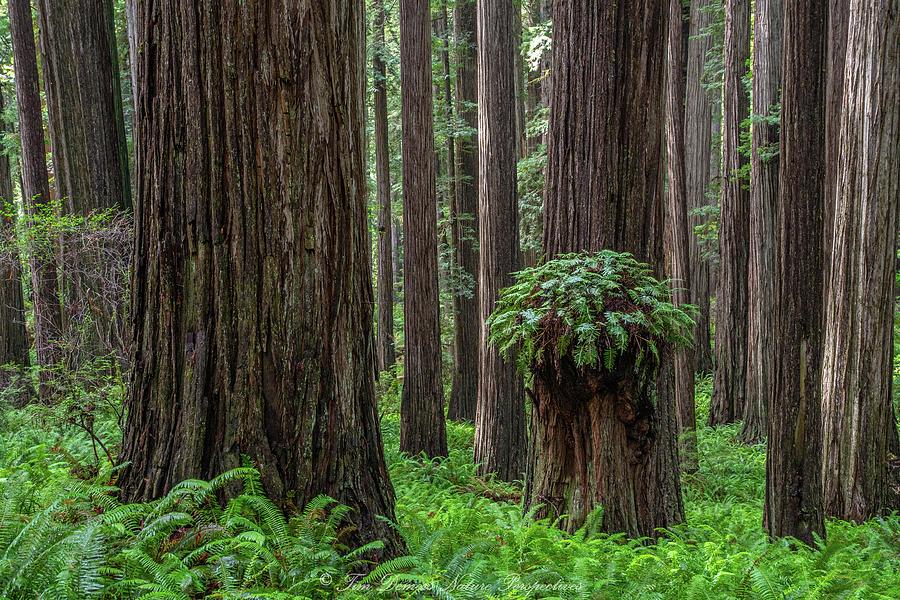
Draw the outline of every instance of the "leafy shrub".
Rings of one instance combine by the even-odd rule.
[[[496,308],[488,321],[491,331],[490,340],[507,356],[515,350],[517,366],[531,385],[534,371],[548,363],[556,365],[565,358],[571,359],[576,367],[612,371],[619,359],[625,356],[632,358],[639,367],[649,355],[656,359],[663,344],[686,345],[691,344],[693,306],[675,307],[668,284],[654,278],[648,265],[639,262],[630,254],[605,250],[597,253],[566,254],[539,266],[517,272],[515,284],[501,291]]]

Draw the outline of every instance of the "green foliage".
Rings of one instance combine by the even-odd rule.
[[[597,253],[568,254],[515,274],[516,284],[502,290],[495,310],[488,321],[491,331],[490,339],[506,357],[515,351],[517,365],[530,385],[535,370],[546,364],[558,365],[563,359],[571,359],[578,368],[612,371],[626,355],[640,367],[648,357],[657,358],[663,344],[690,345],[691,339],[693,306],[675,307],[668,284],[655,279],[648,265],[638,262],[632,255],[605,250]]]

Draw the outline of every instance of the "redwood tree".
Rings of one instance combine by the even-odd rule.
[[[750,101],[743,81],[750,50],[750,0],[725,0],[726,16],[724,49],[725,75],[723,97],[723,130],[722,135],[723,169],[722,193],[720,198],[719,241],[720,262],[716,300],[715,379],[708,420],[711,425],[729,423],[741,418],[745,401],[747,356],[747,291],[749,236],[749,194],[739,174],[747,160],[739,151],[741,125],[748,115]]]
[[[477,3],[479,166],[479,293],[481,312],[480,372],[475,442],[475,460],[481,473],[494,473],[504,481],[522,480],[525,463],[525,433],[524,388],[514,362],[503,360],[497,347],[487,341],[490,333],[486,323],[496,304],[500,290],[513,282],[512,275],[520,266],[516,184],[517,140],[515,84],[516,50],[513,28],[515,17],[513,0]]]
[[[14,218],[14,193],[11,175],[11,161],[6,151],[0,150],[0,244],[2,248],[0,255],[0,387],[8,386],[25,373],[23,369],[29,365],[29,342],[26,330],[26,318],[22,286],[22,278]],[[4,133],[9,129],[4,119],[4,96],[0,89],[0,133]]]
[[[476,9],[474,0],[457,0],[454,17],[456,56],[456,115],[471,133],[458,134],[455,139],[456,171],[457,179],[452,217],[456,278],[470,280],[474,288],[463,293],[459,290],[453,295],[453,309],[455,317],[454,364],[451,396],[448,409],[448,417],[453,420],[475,422],[478,386],[480,322],[478,294],[478,258],[476,250],[478,235],[478,141],[475,133],[477,126],[477,90]]]
[[[554,35],[545,213],[544,247],[548,258],[572,251],[608,249],[630,252],[662,273],[662,162],[665,76],[664,67],[668,5],[653,0],[633,0],[619,4],[562,0],[553,4]],[[597,393],[574,371],[562,382],[536,374],[532,428],[532,450],[528,467],[526,506],[543,505],[538,514],[569,515],[565,526],[576,529],[594,507],[603,505],[605,530],[650,536],[683,518],[677,459],[675,408],[671,392],[651,384],[643,393]],[[615,35],[626,30],[632,35]]]
[[[399,534],[380,517],[393,518],[393,493],[384,460],[375,399],[371,276],[364,163],[364,25],[362,1],[329,1],[299,6],[288,3],[251,4],[238,0],[168,0],[138,5],[137,28],[143,47],[139,63],[137,238],[133,282],[132,319],[135,352],[122,459],[130,463],[118,481],[127,502],[158,497],[187,477],[211,477],[249,458],[258,466],[267,495],[289,509],[325,493],[353,508],[351,540],[384,539],[388,555],[403,550]]]
[[[851,5],[839,147],[835,195],[835,240],[831,275],[832,291],[826,295],[826,325],[823,366],[825,511],[830,515],[859,522],[898,508],[896,492],[890,488],[889,449],[898,436],[891,408],[895,264],[900,202],[900,56],[896,40],[900,39],[900,0],[854,0]]]
[[[778,227],[775,290],[775,340],[773,393],[770,404],[766,469],[767,479],[764,518],[766,530],[772,537],[791,536],[809,544],[814,544],[814,535],[825,536],[822,505],[821,464],[822,453],[821,412],[823,238],[821,225],[823,216],[825,161],[825,78],[827,6],[817,0],[784,0],[785,33],[783,67],[784,78],[781,125],[779,195],[777,219]]]
[[[391,190],[386,78],[386,70],[384,60],[385,38],[384,34],[385,20],[384,0],[376,0],[374,6],[374,19],[375,47],[373,56],[374,106],[376,164],[376,197],[378,205],[378,216],[377,301],[378,305],[377,354],[379,371],[393,367],[395,361],[394,327],[393,308],[394,301]]]
[[[404,378],[401,403],[400,450],[415,455],[423,452],[430,457],[447,455],[447,447],[443,406],[437,252],[437,213],[433,119],[430,9],[428,3],[420,0],[400,0],[401,67],[404,242]]]
[[[126,143],[120,91],[118,61],[114,28],[112,0],[38,0],[43,67],[51,135],[56,190],[71,214],[85,215],[96,210],[131,207]]]
[[[20,162],[22,185],[22,195],[30,223],[35,224],[34,217],[45,213],[50,200],[48,174],[45,156],[40,89],[31,6],[29,0],[8,0],[9,22],[13,49],[21,154]],[[38,365],[44,368],[41,379],[46,382],[50,375],[48,369],[59,361],[61,353],[58,340],[61,331],[62,315],[58,291],[58,281],[52,239],[45,244],[32,244],[29,251],[32,286],[32,302],[34,314],[34,342]],[[42,394],[46,394],[50,389],[42,386]]]
[[[761,441],[765,437],[767,417],[767,404],[772,393],[774,346],[773,335],[775,256],[775,211],[778,195],[778,128],[765,119],[780,101],[783,8],[781,0],[756,0],[754,22],[753,67],[753,113],[755,118],[752,125],[751,184],[749,218],[747,383],[741,437],[744,442],[753,443]]]
[[[673,281],[673,299],[677,306],[689,304],[691,291],[688,219],[685,174],[684,135],[684,100],[685,96],[683,11],[681,0],[669,0],[669,29],[667,46],[666,138],[668,187],[665,203],[665,255],[667,276]],[[697,469],[695,400],[694,391],[695,356],[692,349],[684,348],[674,352],[674,389],[680,449],[681,465],[687,470]]]
[[[708,93],[703,86],[704,66],[713,41],[706,31],[712,21],[711,13],[704,9],[712,0],[692,0],[690,12],[690,33],[688,41],[687,73],[685,83],[685,114],[684,139],[685,181],[688,209],[697,209],[708,204],[706,195],[710,180],[711,164],[713,160],[711,149],[712,135],[713,107]],[[689,235],[691,270],[690,277],[693,303],[698,307],[698,312],[694,346],[696,355],[697,370],[707,373],[712,372],[713,366],[710,321],[710,301],[712,281],[711,263],[702,257],[702,249],[694,235]],[[700,223],[700,218],[689,216],[689,224],[692,228]]]

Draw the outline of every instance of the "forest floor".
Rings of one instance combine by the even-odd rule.
[[[240,470],[222,481],[245,480],[244,494],[221,511],[208,484],[194,481],[153,505],[118,505],[108,484],[112,472],[101,456],[99,472],[88,466],[95,456],[90,441],[52,411],[4,408],[0,420],[0,598],[249,598],[649,598],[860,598],[900,598],[900,515],[856,525],[834,520],[828,522],[827,540],[815,549],[768,541],[761,527],[765,469],[765,446],[745,446],[736,440],[740,425],[699,429],[700,471],[682,478],[687,519],[652,544],[583,529],[572,536],[522,513],[520,488],[478,479],[472,459],[473,427],[448,423],[449,458],[425,463],[399,454],[399,406],[397,385],[382,381],[380,408],[387,457],[397,498],[397,521],[411,554],[382,565],[365,579],[352,575],[360,566],[336,550],[339,532],[317,507],[287,521],[259,495],[251,469]],[[698,422],[705,423],[711,382],[698,383]],[[101,436],[115,437],[117,427],[114,410],[98,430]]]

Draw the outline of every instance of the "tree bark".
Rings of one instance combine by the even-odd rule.
[[[853,0],[850,11],[838,162],[828,166],[837,172],[835,238],[831,280],[833,288],[827,297],[825,348],[823,368],[825,509],[829,515],[860,522],[900,507],[890,487],[888,463],[891,442],[898,436],[892,412],[892,369],[895,265],[900,203],[900,90],[900,0]]]
[[[321,493],[352,507],[349,543],[383,539],[387,556],[404,551],[402,539],[381,517],[394,518],[394,498],[384,458],[375,400],[371,273],[364,162],[365,70],[363,3],[330,1],[299,7],[286,1],[254,6],[241,0],[167,0],[139,5],[137,28],[144,47],[137,70],[140,88],[137,237],[133,283],[132,318],[135,351],[122,458],[130,463],[119,482],[125,501],[142,501],[160,496],[185,477],[208,478],[241,464],[248,455],[259,468],[267,495],[287,509],[299,508]]]
[[[741,438],[746,443],[756,443],[764,440],[768,413],[767,404],[773,393],[772,387],[775,332],[773,328],[775,271],[775,211],[778,194],[779,163],[777,155],[773,156],[773,150],[778,145],[778,129],[758,118],[770,113],[780,100],[781,78],[783,8],[781,0],[756,0],[754,22],[753,68],[753,113],[757,118],[752,125],[751,184],[749,219],[747,384]]]
[[[479,174],[479,294],[481,310],[480,329],[480,368],[474,454],[480,475],[492,473],[504,481],[521,480],[524,474],[525,436],[524,388],[514,362],[504,361],[498,349],[488,341],[490,331],[485,323],[495,307],[501,289],[514,283],[512,275],[520,266],[517,208],[516,168],[518,149],[515,85],[516,71],[516,47],[513,30],[515,18],[513,0],[491,0],[477,3]]]
[[[777,220],[778,226],[775,297],[776,314],[773,394],[770,409],[768,429],[766,498],[764,514],[766,531],[773,537],[792,536],[812,546],[816,535],[824,538],[821,467],[822,450],[821,411],[823,238],[822,229],[825,164],[825,82],[827,7],[816,0],[785,0],[784,23],[785,38],[783,64],[784,76],[781,127],[779,196]]]
[[[836,185],[840,155],[841,118],[843,102],[845,65],[850,4],[850,0],[829,0],[827,65],[826,96],[826,164],[830,166],[825,172],[825,199],[823,224],[824,228],[824,252],[825,278],[824,289],[826,295],[830,293],[831,256],[834,239],[836,200],[838,192]]]
[[[12,386],[23,386],[22,400],[26,400],[29,395],[30,385],[25,379],[25,369],[30,365],[29,351],[30,347],[26,329],[26,318],[22,285],[22,276],[13,214],[16,209],[14,203],[14,193],[11,175],[11,161],[6,151],[0,151],[0,225],[0,244],[5,246],[0,267],[0,388]],[[8,132],[9,128],[3,117],[5,100],[0,88],[0,134]]]
[[[553,5],[554,41],[552,67],[553,72],[545,208],[544,246],[548,258],[573,251],[609,249],[630,252],[662,274],[663,147],[666,26],[668,7],[657,2],[635,0],[618,4],[562,0]],[[600,374],[583,374],[572,368],[563,380],[552,375],[536,374],[532,428],[532,447],[527,473],[526,507],[542,505],[537,515],[569,515],[563,525],[571,530],[580,526],[593,508],[603,505],[605,531],[623,531],[633,536],[655,536],[657,529],[683,520],[678,466],[674,396],[665,388],[666,376],[638,390],[626,364],[614,392],[596,392],[613,384]],[[631,31],[631,36],[614,35],[620,31]]]
[[[720,205],[719,238],[720,263],[716,301],[715,378],[709,418],[710,426],[731,423],[741,418],[746,395],[747,339],[747,303],[749,232],[749,194],[738,174],[747,161],[739,152],[741,125],[748,115],[750,101],[743,81],[750,50],[750,0],[726,0],[725,48],[725,76],[723,98],[723,181]]]
[[[669,0],[669,27],[667,47],[666,136],[668,189],[666,194],[664,251],[667,277],[673,281],[673,302],[679,306],[691,304],[690,260],[684,146],[685,89],[683,29],[684,16],[681,0]],[[681,466],[686,471],[697,470],[696,423],[694,396],[695,357],[693,349],[685,348],[674,352],[673,375]]]
[[[111,0],[38,0],[43,65],[44,69],[57,190],[70,214],[86,215],[94,211],[114,208],[125,209],[131,206],[127,154]]]
[[[376,193],[379,210],[377,223],[378,239],[377,281],[378,307],[377,352],[379,370],[383,371],[393,366],[396,359],[394,337],[394,324],[393,311],[394,297],[393,290],[394,282],[392,252],[392,226],[391,189],[386,80],[386,69],[383,57],[385,42],[384,30],[385,22],[384,0],[375,0],[374,9],[374,17],[375,47],[373,61],[375,141],[376,151]]]
[[[447,448],[443,406],[437,251],[437,211],[433,122],[430,12],[428,4],[417,0],[400,0],[403,155],[404,231],[404,292],[405,370],[401,404],[401,451],[414,455],[422,453],[429,457],[446,456]]]
[[[706,195],[710,180],[711,148],[711,127],[713,112],[708,92],[702,86],[703,73],[707,54],[712,46],[711,36],[703,33],[711,22],[710,12],[700,9],[708,4],[709,0],[693,0],[691,4],[690,33],[688,45],[687,76],[685,86],[685,182],[688,210],[700,208],[708,204]],[[695,336],[696,369],[701,372],[710,373],[713,369],[713,364],[710,328],[711,264],[702,257],[702,250],[692,229],[702,221],[697,216],[689,216],[690,233],[689,237],[690,251],[692,303],[699,307]]]
[[[15,65],[15,77],[21,150],[22,194],[30,227],[35,225],[35,215],[46,217],[50,200],[48,173],[46,164],[37,60],[31,7],[29,0],[9,0],[7,4]],[[29,251],[32,285],[32,302],[34,314],[34,342],[38,364],[41,368],[41,394],[45,399],[50,392],[48,385],[51,375],[50,369],[60,361],[61,353],[58,339],[61,332],[62,314],[59,297],[54,241],[50,239],[46,245],[32,244]]]
[[[479,377],[479,356],[480,318],[478,293],[478,255],[475,248],[478,235],[478,141],[476,133],[470,135],[459,135],[455,138],[458,176],[452,221],[457,278],[471,280],[473,289],[468,293],[456,293],[453,297],[453,308],[456,319],[454,349],[455,355],[452,388],[447,416],[452,420],[474,422],[476,417],[477,394]],[[455,10],[456,80],[456,113],[461,123],[474,132],[477,127],[477,76],[476,13],[475,0],[457,0]]]

